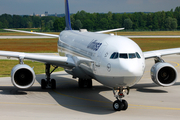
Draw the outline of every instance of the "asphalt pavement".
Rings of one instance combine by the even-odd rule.
[[[26,90],[20,90],[14,87],[11,83],[10,77],[0,78],[0,115],[2,120],[11,119],[24,119],[28,120],[37,119],[47,120],[51,119],[56,120],[62,119],[69,120],[85,120],[111,120],[115,119],[140,120],[161,120],[159,119],[168,120],[179,120],[180,116],[180,76],[175,85],[171,87],[161,87],[154,84],[150,77],[150,69],[154,63],[154,59],[146,60],[146,70],[140,82],[131,88],[130,94],[124,97],[129,102],[129,107],[126,111],[116,112],[113,110],[112,105],[115,99],[112,90],[93,80],[93,85],[92,89],[83,88],[83,89],[78,88],[78,84],[77,79],[71,79],[73,77],[64,72],[58,72],[53,74],[52,77],[56,79],[57,83],[57,89],[55,90],[48,89],[42,90],[40,86],[40,80],[45,78],[45,74],[37,75],[35,84],[30,88]],[[164,57],[163,58],[165,61],[170,63],[176,67],[179,74],[180,72],[180,56],[176,55]]]

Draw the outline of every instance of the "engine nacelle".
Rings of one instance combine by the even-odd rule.
[[[177,78],[177,72],[175,68],[175,67],[168,63],[160,62],[156,63],[151,69],[151,77],[155,84],[156,83],[158,85],[166,87],[169,86],[173,85],[176,82]]]
[[[35,80],[35,75],[34,71],[30,66],[23,64],[19,64],[17,65],[12,69],[11,74],[11,80],[14,86],[18,87],[16,88],[26,89],[30,87],[34,84]]]

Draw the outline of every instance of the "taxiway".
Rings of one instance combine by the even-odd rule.
[[[0,78],[0,115],[2,120],[9,119],[24,119],[28,120],[37,119],[41,119],[45,120],[50,119],[56,120],[63,119],[70,120],[74,119],[83,120],[101,120],[101,119],[105,120],[116,119],[151,120],[161,119],[168,120],[175,120],[175,119],[179,120],[180,106],[180,77],[178,77],[177,83],[171,87],[160,87],[153,83],[150,77],[150,69],[154,63],[153,59],[148,59],[150,60],[146,60],[146,70],[144,75],[139,83],[132,87],[129,95],[124,98],[128,101],[129,105],[128,111],[115,112],[112,107],[112,104],[115,99],[113,95],[112,90],[108,88],[93,80],[93,88],[91,89],[84,88],[82,89],[78,88],[78,84],[76,79],[72,79],[72,77],[64,72],[58,72],[53,74],[52,77],[56,79],[57,83],[57,89],[55,90],[48,89],[42,90],[40,86],[40,79],[45,78],[45,74],[37,75],[37,80],[34,85],[34,86],[29,89],[25,90],[20,90],[14,87],[11,83],[10,77]],[[174,65],[180,74],[180,56],[176,55],[171,55],[173,56],[163,57],[164,60]]]

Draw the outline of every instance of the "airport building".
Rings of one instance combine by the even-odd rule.
[[[48,16],[48,11],[46,11],[45,14],[45,16]]]

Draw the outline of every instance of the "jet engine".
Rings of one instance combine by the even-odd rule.
[[[34,71],[30,66],[23,64],[19,64],[17,65],[12,69],[11,74],[11,81],[15,87],[22,89],[26,89],[30,87],[34,84],[35,80],[35,75]]]
[[[156,83],[158,85],[166,87],[169,86],[173,85],[176,82],[177,78],[177,72],[175,68],[175,67],[168,63],[163,62],[159,62],[155,64],[151,69],[151,77],[155,84]]]

